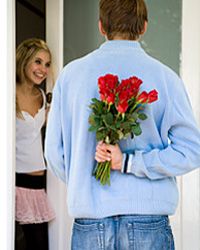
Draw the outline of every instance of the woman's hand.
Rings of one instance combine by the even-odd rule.
[[[96,148],[95,160],[96,158],[97,162],[100,162],[111,161],[111,169],[113,170],[117,170],[121,171],[123,159],[123,156],[121,151],[118,145],[119,144],[112,145],[101,142],[99,142]]]

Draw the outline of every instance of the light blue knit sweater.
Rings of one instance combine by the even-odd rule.
[[[116,40],[106,42],[98,49],[84,57],[74,61],[67,65],[60,74],[53,92],[53,99],[48,120],[45,145],[45,154],[49,168],[61,179],[66,182],[68,195],[68,209],[71,216],[77,218],[100,218],[114,215],[125,214],[173,214],[177,206],[178,196],[176,181],[176,176],[184,174],[200,166],[200,133],[197,127],[185,89],[181,80],[173,71],[145,53],[138,42]],[[92,97],[98,98],[97,78],[108,73],[118,75],[120,79],[125,79],[135,75],[144,81],[140,89],[148,91],[155,89],[159,92],[159,100],[149,105],[145,111],[149,118],[141,123],[142,135],[131,139],[120,141],[121,152],[129,153],[128,173],[122,173],[118,171],[111,171],[111,186],[102,186],[92,175],[92,169],[96,163],[94,159],[96,146],[95,133],[88,132],[88,119],[90,112],[89,105]]]

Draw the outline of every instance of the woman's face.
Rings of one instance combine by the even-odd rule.
[[[36,54],[28,63],[25,68],[25,74],[27,82],[31,84],[41,84],[43,80],[45,80],[48,75],[51,62],[50,60],[50,56],[48,52],[44,50],[41,50],[36,53]]]

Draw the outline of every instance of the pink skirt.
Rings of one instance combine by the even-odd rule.
[[[55,218],[55,213],[50,204],[47,195],[45,191],[45,189],[32,189],[20,187],[16,187],[16,207],[15,220],[17,221],[21,224],[30,224],[48,222]]]

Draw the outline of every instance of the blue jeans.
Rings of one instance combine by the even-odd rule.
[[[75,219],[73,226],[72,241],[72,250],[174,250],[174,242],[172,233],[168,218],[167,216],[147,215],[127,215],[123,216],[117,216],[109,217],[102,219]]]

